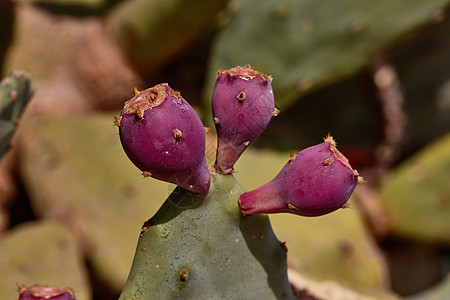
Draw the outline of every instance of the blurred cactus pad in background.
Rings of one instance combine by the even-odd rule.
[[[15,71],[2,80],[0,84],[0,157],[4,155],[10,149],[10,142],[18,124],[22,113],[26,105],[32,96],[30,75],[25,72]]]
[[[125,155],[113,117],[120,115],[124,102],[133,96],[132,87],[142,91],[161,82],[168,82],[190,104],[210,130],[206,137],[204,158],[210,168],[214,167],[217,138],[211,104],[217,70],[248,65],[273,77],[274,107],[281,110],[264,131],[243,154],[234,167],[239,193],[256,189],[275,178],[292,154],[322,142],[322,138],[331,133],[342,153],[366,181],[355,189],[349,201],[350,208],[314,218],[283,214],[249,216],[250,220],[270,220],[273,233],[287,250],[287,276],[297,299],[448,299],[450,287],[450,39],[450,0],[351,1],[277,0],[194,1],[178,0],[20,0],[0,0],[0,299],[14,299],[28,287],[39,285],[59,287],[78,300],[117,299],[125,286],[133,260],[142,225],[160,209],[167,198],[174,200],[180,190],[175,185],[143,177]],[[190,266],[178,266],[176,280],[189,279]],[[214,250],[223,241],[216,235],[210,241]],[[198,263],[198,254],[192,251],[189,256]],[[211,291],[210,286],[200,285],[199,290]],[[213,268],[215,260],[201,262]],[[185,287],[182,280],[175,288],[179,291]],[[218,179],[212,175],[211,185],[215,187]],[[229,181],[220,185],[232,187],[236,183]],[[166,239],[176,239],[170,230]],[[192,217],[198,210],[186,210]],[[266,299],[255,293],[255,299]]]

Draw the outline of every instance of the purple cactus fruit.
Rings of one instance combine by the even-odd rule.
[[[24,287],[19,287],[19,295],[18,300],[76,300],[73,291],[69,288],[62,288],[44,285],[34,285],[28,288]]]
[[[266,184],[254,190],[244,193],[240,197],[239,204],[243,214],[248,215],[262,213],[277,213],[286,212],[304,216],[318,216],[326,214],[344,206],[358,183],[362,180],[357,171],[351,167],[346,157],[337,150],[335,141],[328,134],[323,143],[305,149],[296,154],[291,155],[291,159],[278,174],[275,178]]]
[[[265,129],[273,116],[279,112],[274,107],[274,97],[271,85],[272,78],[266,74],[256,71],[248,65],[244,67],[238,66],[225,71],[219,70],[217,73],[217,80],[214,89],[212,99],[212,107],[213,119],[217,130],[218,140],[216,162],[215,166],[217,171],[221,173],[227,174],[231,172],[236,161],[244,151]]]
[[[120,138],[123,147],[130,160],[141,170],[144,177],[151,177],[175,184],[194,193],[204,194],[210,187],[210,174],[205,158],[205,130],[201,121],[196,113],[179,92],[170,88],[168,84],[163,83],[143,91],[134,90],[135,96],[126,102],[120,116],[115,122],[119,127]]]

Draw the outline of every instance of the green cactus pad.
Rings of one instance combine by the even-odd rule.
[[[386,180],[382,186],[381,190],[383,203],[392,222],[392,231],[397,235],[417,240],[450,244],[450,153],[450,133],[443,137],[428,146],[412,157],[402,163]]]
[[[25,107],[32,96],[30,76],[28,73],[21,71],[13,71],[10,75],[2,80],[0,84],[0,159],[8,150],[10,141],[14,133],[17,126],[17,123]]]
[[[238,205],[239,195],[244,192],[243,188],[237,183],[232,175],[212,175],[211,189],[205,196],[195,196],[180,188],[175,189],[154,217],[145,223],[138,243],[135,257],[129,277],[120,299],[266,299],[295,299],[288,283],[286,269],[286,254],[282,246],[273,233],[267,216],[262,215],[242,217]]]
[[[87,300],[91,298],[87,271],[84,266],[84,259],[78,242],[73,232],[66,227],[57,223],[39,221],[22,224],[12,230],[0,240],[0,294],[2,299],[16,299],[18,286],[31,286],[35,284],[39,284],[73,288],[77,298],[81,300]]]
[[[394,296],[388,295],[389,278],[387,267],[381,252],[373,240],[360,215],[355,209],[337,211],[325,216],[314,218],[300,218],[288,215],[274,215],[270,217],[275,232],[281,241],[285,242],[288,250],[288,267],[320,282],[326,281],[331,279],[347,288],[375,298],[390,299]],[[304,245],[312,245],[307,247]]]
[[[235,4],[236,11],[226,26],[221,29],[213,47],[212,61],[209,74],[214,74],[218,68],[225,69],[238,65],[250,64],[255,68],[264,72],[269,72],[274,76],[273,86],[277,104],[282,108],[285,108],[306,93],[348,76],[360,69],[377,53],[419,27],[432,22],[435,17],[442,13],[450,1],[446,0],[377,1],[365,0],[339,1],[331,0],[324,1],[306,0],[299,1],[278,0],[239,0]],[[214,76],[207,76],[210,80],[205,95],[210,95],[214,84]]]

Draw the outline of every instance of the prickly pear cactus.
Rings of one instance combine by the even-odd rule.
[[[16,129],[21,113],[32,96],[30,76],[28,73],[21,71],[13,71],[10,75],[2,80],[0,84],[0,159],[8,150],[10,141]]]
[[[345,205],[360,178],[348,161],[336,148],[330,135],[321,145],[304,150],[293,157],[274,180],[259,189],[247,192],[237,183],[232,173],[235,163],[250,143],[262,133],[275,113],[273,93],[270,85],[271,77],[255,70],[248,65],[219,72],[215,91],[212,98],[213,116],[218,133],[216,162],[211,173],[203,167],[205,163],[205,138],[198,136],[205,131],[198,124],[198,117],[191,115],[191,109],[178,92],[174,93],[167,85],[159,85],[138,93],[127,102],[117,123],[123,148],[130,159],[142,171],[149,169],[147,175],[178,185],[156,214],[143,224],[129,277],[121,295],[120,300],[152,299],[296,299],[287,278],[286,247],[275,236],[266,213],[286,212],[308,216],[315,216],[328,213]],[[203,155],[197,155],[199,147]],[[169,176],[160,176],[167,171]],[[169,160],[173,153],[178,154]],[[194,189],[198,186],[207,188]]]

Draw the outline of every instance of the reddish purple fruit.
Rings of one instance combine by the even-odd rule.
[[[18,300],[76,300],[72,290],[69,288],[62,288],[50,286],[42,285],[34,285],[28,288],[24,287],[19,288],[19,295]]]
[[[260,72],[256,71],[248,65],[244,67],[238,66],[225,71],[219,70],[217,73],[217,79],[213,93],[212,100],[212,108],[213,118],[217,131],[218,137],[218,141],[216,161],[216,170],[221,173],[227,174],[231,172],[236,161],[248,146],[264,131],[274,114],[276,115],[278,111],[274,108],[274,97],[271,85],[271,77]]]
[[[276,177],[266,184],[252,191],[244,193],[240,197],[239,203],[241,210],[244,215],[263,213],[277,213],[286,212],[304,216],[318,216],[326,214],[344,206],[358,183],[362,180],[357,171],[352,169],[346,157],[336,149],[336,145],[332,137],[328,136],[323,143],[308,148],[296,154],[292,155],[290,160],[279,173]]]
[[[210,187],[210,175],[205,158],[205,130],[201,121],[196,113],[179,92],[170,88],[168,84],[163,83],[143,91],[134,90],[135,96],[126,102],[120,117],[116,119],[116,123],[119,127],[120,138],[123,147],[130,160],[143,172],[144,177],[150,176],[157,179],[176,184],[181,187],[194,193],[205,193]]]

